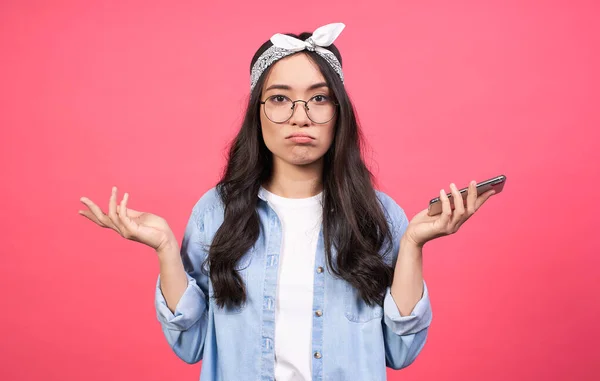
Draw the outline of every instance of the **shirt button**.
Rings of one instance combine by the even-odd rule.
[[[320,353],[321,352],[316,352],[315,351],[314,356],[316,359],[320,359],[322,357]]]
[[[323,314],[321,310],[317,310],[315,313],[315,314],[317,317],[321,317]]]
[[[324,269],[322,269],[324,268],[320,266],[317,268],[317,272],[320,273],[322,273]]]

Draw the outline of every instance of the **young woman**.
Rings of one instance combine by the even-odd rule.
[[[440,192],[444,213],[431,218],[424,209],[409,222],[403,210],[387,195],[373,188],[371,176],[361,157],[361,134],[350,101],[344,87],[340,53],[333,44],[345,25],[331,24],[298,36],[277,34],[259,48],[251,63],[251,95],[243,124],[230,150],[226,171],[217,185],[203,194],[192,210],[181,247],[164,218],[127,208],[127,192],[117,206],[117,188],[113,187],[107,214],[85,196],[82,201],[89,209],[79,213],[101,226],[111,228],[124,237],[153,247],[161,264],[156,290],[156,311],[164,333],[175,353],[189,364],[202,360],[201,380],[385,380],[387,368],[400,369],[412,363],[424,345],[432,315],[427,289],[422,274],[422,248],[427,241],[455,232],[494,192],[477,197],[474,182],[470,184],[467,202],[453,210],[443,188]],[[456,187],[451,183],[453,198],[461,199]]]

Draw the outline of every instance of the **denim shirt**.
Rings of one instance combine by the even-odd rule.
[[[221,381],[274,380],[275,350],[275,304],[279,256],[282,233],[280,220],[260,191],[256,209],[260,220],[260,235],[253,247],[245,253],[236,266],[247,287],[247,302],[239,307],[218,307],[212,297],[213,289],[210,280],[201,269],[201,264],[208,254],[202,244],[209,244],[224,219],[224,206],[214,187],[202,196],[192,209],[181,246],[181,254],[187,269],[188,285],[173,314],[169,309],[160,288],[160,275],[157,282],[155,300],[157,316],[167,341],[177,356],[189,364],[202,360],[200,381]],[[400,369],[412,363],[423,348],[432,316],[427,288],[425,284],[422,297],[409,316],[401,316],[388,287],[382,305],[369,306],[359,297],[356,289],[348,282],[331,274],[327,269],[322,228],[316,250],[312,323],[312,353],[307,353],[311,358],[312,380],[352,381],[386,380],[386,367]],[[396,265],[400,239],[408,224],[406,215],[393,199],[381,191],[376,190],[394,238],[394,246],[386,263]]]

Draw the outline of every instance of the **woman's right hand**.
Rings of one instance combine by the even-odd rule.
[[[119,205],[117,205],[117,188],[113,186],[111,196],[109,200],[108,214],[105,214],[100,207],[86,197],[82,197],[80,201],[87,206],[88,210],[79,210],[79,214],[87,218],[101,227],[105,228],[109,228],[117,232],[124,238],[142,243],[151,247],[159,253],[178,247],[176,239],[166,220],[156,215],[144,212],[135,211],[127,208],[127,203],[129,196],[126,192],[123,198]]]

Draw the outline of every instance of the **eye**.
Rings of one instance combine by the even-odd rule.
[[[278,104],[285,103],[290,100],[286,97],[282,95],[274,95],[269,98],[269,101],[275,104]]]
[[[330,101],[330,98],[324,95],[316,95],[310,100],[312,101],[319,104],[326,103]]]

